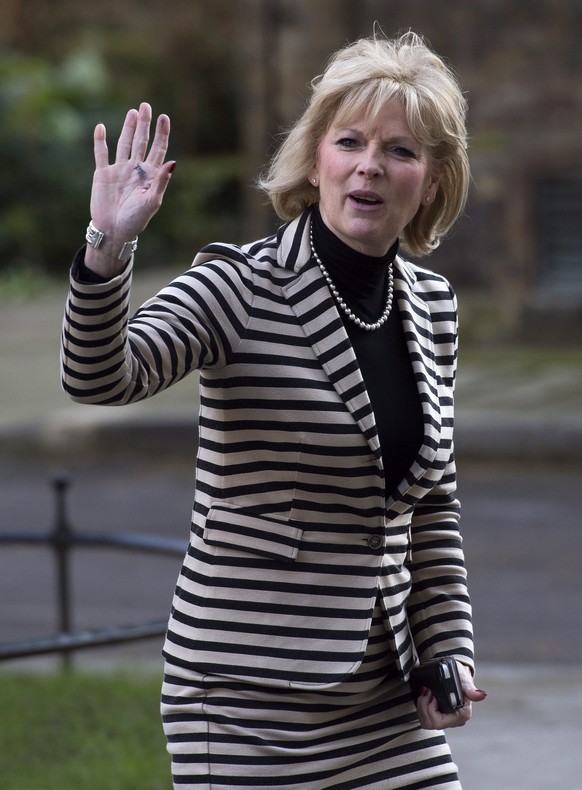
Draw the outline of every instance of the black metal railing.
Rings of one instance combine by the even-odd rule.
[[[186,547],[182,541],[132,533],[99,534],[80,532],[72,526],[68,517],[66,500],[70,482],[68,472],[58,472],[53,475],[52,483],[55,495],[55,513],[53,526],[47,530],[13,531],[0,531],[0,545],[46,545],[51,549],[55,560],[56,590],[55,604],[57,633],[50,637],[10,643],[0,643],[0,661],[57,653],[61,655],[64,668],[70,667],[72,653],[78,650],[115,645],[127,642],[163,636],[167,625],[167,619],[140,624],[110,627],[93,630],[76,631],[72,630],[71,557],[72,551],[78,547],[89,548],[96,547],[136,551],[164,555],[182,555]]]

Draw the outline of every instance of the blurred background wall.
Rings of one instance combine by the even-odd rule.
[[[376,20],[389,35],[413,28],[454,65],[469,96],[470,152],[474,177],[466,215],[427,263],[450,277],[461,299],[461,352],[456,398],[456,440],[464,538],[474,608],[481,681],[491,696],[469,731],[459,731],[455,755],[472,790],[579,787],[582,630],[571,627],[580,620],[581,580],[582,356],[582,93],[581,0],[101,0],[0,0],[0,532],[48,528],[61,511],[82,534],[127,532],[187,540],[196,438],[197,376],[155,398],[117,410],[71,403],[61,392],[58,369],[59,336],[70,261],[85,232],[93,164],[92,131],[96,121],[106,122],[112,149],[127,109],[146,99],[174,122],[169,157],[179,160],[164,205],[140,243],[132,303],[134,308],[189,264],[198,247],[211,240],[247,241],[273,230],[278,222],[252,183],[281,134],[303,109],[309,83],[332,51],[360,35],[370,35]],[[74,629],[103,628],[167,616],[179,565],[96,549],[76,554],[71,581]],[[2,642],[51,636],[55,628],[55,573],[46,546],[1,549]],[[159,643],[135,643],[118,650],[86,651],[74,659],[85,667],[159,665]],[[54,467],[70,469],[73,485],[67,511],[56,509],[46,477]],[[29,781],[30,765],[16,761],[22,771],[14,787],[47,790],[45,762],[37,764],[39,784]],[[25,745],[36,742],[55,761],[37,724],[39,699],[35,697]],[[92,758],[100,756],[92,729],[87,746]],[[78,776],[58,787],[80,787]]]
[[[156,112],[167,112],[174,122],[171,155],[179,164],[163,209],[139,245],[142,265],[186,268],[198,246],[215,239],[246,241],[273,231],[277,221],[252,183],[281,134],[303,109],[310,79],[321,71],[330,52],[360,35],[369,35],[376,20],[389,35],[411,28],[426,37],[429,43],[454,66],[469,97],[470,151],[474,178],[466,214],[446,242],[432,255],[430,265],[446,274],[463,294],[465,337],[479,343],[519,339],[563,344],[582,340],[582,63],[582,2],[578,0],[445,0],[212,0],[103,0],[95,4],[80,4],[75,0],[5,0],[0,8],[0,268],[5,278],[17,273],[64,272],[76,245],[81,243],[88,216],[88,197],[92,166],[92,127],[103,119],[114,141],[127,108],[148,99]]]

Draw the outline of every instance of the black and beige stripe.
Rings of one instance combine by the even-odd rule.
[[[130,274],[98,286],[72,282],[63,331],[63,385],[72,398],[87,403],[124,404],[155,395],[196,369],[200,371],[199,442],[191,539],[176,588],[164,652],[172,665],[266,690],[311,692],[350,682],[368,651],[372,616],[378,592],[386,620],[387,642],[400,678],[405,678],[415,659],[451,653],[471,663],[471,624],[458,522],[453,451],[453,390],[456,354],[456,303],[445,279],[398,259],[395,263],[395,292],[424,413],[424,440],[417,459],[394,497],[386,498],[380,448],[372,407],[352,348],[327,285],[310,257],[308,212],[269,239],[244,247],[211,244],[196,258],[193,267],[161,291],[128,322]]]

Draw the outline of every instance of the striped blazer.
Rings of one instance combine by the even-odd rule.
[[[372,613],[378,594],[384,607],[392,649],[404,679],[416,660],[448,654],[472,665],[471,618],[461,540],[453,449],[453,397],[457,335],[455,298],[445,278],[398,258],[395,262],[395,294],[424,413],[424,442],[413,465],[393,496],[385,490],[381,452],[374,416],[358,363],[330,291],[309,251],[309,210],[271,237],[242,247],[214,243],[202,250],[189,270],[151,299],[128,321],[131,270],[105,284],[89,285],[72,279],[63,328],[62,377],[64,389],[75,401],[112,405],[134,402],[158,393],[196,369],[200,371],[199,440],[191,537],[176,587],[164,649],[167,658],[200,671],[273,685],[309,688],[336,685],[356,671],[364,657]]]

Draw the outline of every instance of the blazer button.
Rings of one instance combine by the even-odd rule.
[[[381,535],[374,534],[367,539],[367,543],[370,549],[376,550],[380,548],[383,543],[383,539]]]

